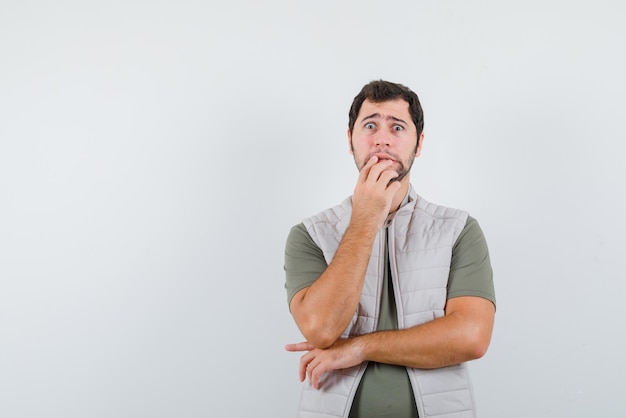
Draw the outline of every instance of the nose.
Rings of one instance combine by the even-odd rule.
[[[375,139],[375,145],[378,147],[386,147],[390,146],[390,139],[388,135],[384,132],[379,132],[374,139]]]

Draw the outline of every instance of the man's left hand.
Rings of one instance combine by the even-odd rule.
[[[356,366],[364,361],[355,338],[339,339],[332,345],[325,349],[316,348],[311,344],[306,341],[294,344],[288,344],[284,347],[287,351],[296,352],[309,351],[301,357],[300,362],[299,373],[300,381],[303,381],[308,376],[310,383],[315,389],[319,389],[322,376],[327,372]]]

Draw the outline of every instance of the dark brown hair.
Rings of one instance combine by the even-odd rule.
[[[409,103],[409,111],[413,122],[416,128],[418,141],[423,130],[424,122],[423,113],[418,96],[414,92],[404,85],[381,80],[375,80],[365,85],[354,99],[349,112],[349,130],[351,135],[359,112],[362,105],[365,100],[377,103],[398,99],[402,99]]]

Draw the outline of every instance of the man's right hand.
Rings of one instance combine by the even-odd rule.
[[[393,198],[401,187],[400,183],[392,180],[398,176],[398,173],[392,169],[393,161],[389,160],[385,160],[379,161],[378,156],[372,156],[362,168],[359,175],[357,183],[354,190],[353,201],[352,224],[368,228],[373,228],[376,232],[380,228],[390,212]]]

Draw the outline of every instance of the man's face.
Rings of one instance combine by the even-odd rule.
[[[354,125],[352,135],[348,130],[348,136],[350,144],[350,150],[353,155],[358,169],[362,168],[372,156],[376,155],[380,161],[390,159],[395,161],[391,168],[397,171],[399,175],[395,180],[399,181],[408,176],[415,157],[419,156],[423,140],[423,132],[420,136],[419,146],[417,143],[417,131],[410,114],[408,104],[403,98],[379,103],[364,100]]]

